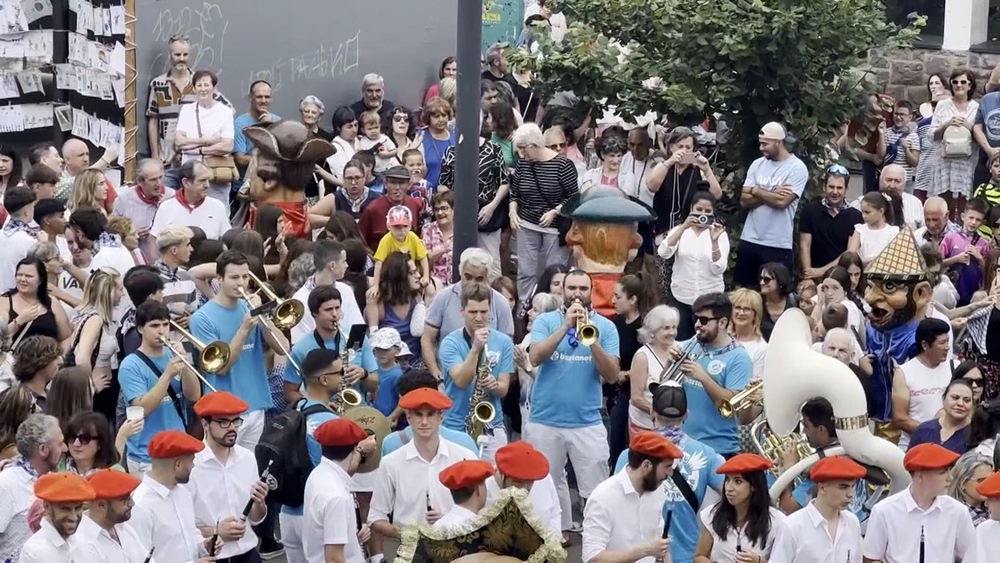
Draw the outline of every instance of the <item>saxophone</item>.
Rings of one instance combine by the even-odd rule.
[[[473,391],[468,404],[467,415],[465,421],[465,428],[468,435],[476,442],[483,433],[487,425],[494,419],[496,414],[492,403],[486,400],[486,392],[481,383],[484,378],[491,377],[488,356],[488,348],[485,344],[480,354],[475,377],[473,381]]]
[[[361,404],[362,400],[361,394],[354,389],[349,387],[346,381],[346,368],[349,364],[351,355],[350,350],[345,350],[341,358],[343,369],[339,382],[338,391],[334,397],[331,406],[334,411],[340,416],[344,415],[346,411]],[[339,322],[335,326],[335,332],[340,339],[340,331]]]

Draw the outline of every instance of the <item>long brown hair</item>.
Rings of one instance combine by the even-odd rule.
[[[406,254],[395,252],[387,257],[381,268],[378,288],[381,303],[393,305],[399,305],[411,303],[418,292],[410,287],[409,278],[409,263],[412,259]]]
[[[69,421],[79,414],[93,410],[93,393],[90,374],[84,367],[67,367],[59,370],[51,382],[46,404],[48,413],[60,420],[64,432]]]

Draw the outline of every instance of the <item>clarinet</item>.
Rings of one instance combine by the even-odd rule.
[[[919,551],[919,563],[925,563],[925,543],[924,528],[925,527],[921,526],[920,538]]]
[[[219,536],[218,528],[219,526],[219,522],[217,519],[217,524],[215,528],[215,532],[211,538],[210,543],[208,547],[208,551],[209,555],[214,557],[216,554],[216,546]]]
[[[250,512],[254,503],[254,499],[251,496],[243,511],[242,515],[241,520],[245,522],[248,518]],[[272,464],[274,460],[270,459],[267,465],[259,477],[259,481],[266,482],[266,480],[269,475],[269,471]]]
[[[671,524],[672,514],[672,510],[668,510],[662,534],[662,539],[667,539],[668,537],[669,529]],[[665,561],[662,559],[657,559],[657,563],[662,563]]]
[[[354,506],[358,530],[359,531],[362,524],[361,515],[360,504],[358,499],[357,494],[353,494]],[[366,562],[370,557],[369,551],[366,543],[362,543],[360,547],[361,547]]]
[[[427,512],[429,512],[434,509],[433,508],[431,504],[429,489],[426,493],[426,508]]]
[[[150,551],[148,555],[144,561],[144,563],[149,563],[152,561],[152,557],[155,550],[155,545]]]

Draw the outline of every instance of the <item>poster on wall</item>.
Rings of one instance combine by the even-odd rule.
[[[486,52],[490,46],[496,43],[506,42],[512,45],[516,45],[523,27],[523,15],[525,11],[525,0],[483,0],[482,31],[482,54]]]

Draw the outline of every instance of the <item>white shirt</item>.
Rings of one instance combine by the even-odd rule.
[[[904,223],[912,230],[917,231],[922,228],[924,224],[923,205],[919,198],[911,194],[903,192],[901,196],[903,207],[903,215]],[[860,210],[862,196],[851,202],[851,207]]]
[[[248,449],[235,444],[230,450],[227,462],[223,465],[208,446],[196,454],[189,482],[186,486],[194,500],[195,522],[198,527],[213,527],[218,522],[228,517],[240,518],[247,503],[251,499],[250,489],[259,479],[257,464],[254,456]],[[237,542],[225,542],[217,554],[218,558],[227,558],[246,553],[257,546],[259,540],[250,526],[260,523],[247,520],[246,534]]]
[[[71,556],[76,550],[75,537],[63,538],[47,518],[42,518],[39,531],[30,537],[22,548],[18,563],[44,563],[67,562],[72,561]]]
[[[98,253],[94,255],[88,270],[92,272],[99,268],[106,267],[116,270],[122,278],[132,268],[136,266],[135,260],[131,252],[123,246],[113,247],[103,245]]]
[[[561,535],[561,509],[555,483],[550,475],[546,474],[542,479],[535,481],[528,495],[528,500],[531,505],[533,514],[545,524],[551,532],[557,536]],[[487,507],[496,501],[501,491],[495,478],[490,477],[486,480],[487,494]]]
[[[442,530],[462,525],[477,516],[477,514],[461,506],[456,505],[439,519],[431,528],[435,530]]]
[[[653,158],[649,156],[643,161],[637,161],[631,152],[627,152],[622,158],[620,166],[621,170],[627,172],[635,185],[634,193],[627,194],[637,197],[644,203],[651,206],[653,205],[654,194],[650,192],[646,183],[650,172],[655,168],[656,164],[664,160],[660,158]]]
[[[22,546],[32,534],[27,523],[27,512],[34,501],[33,486],[36,479],[23,469],[17,466],[11,466],[0,472],[0,561],[4,561],[8,558],[15,560]]]
[[[629,470],[624,470],[608,478],[596,487],[585,505],[582,539],[582,558],[585,563],[591,561],[602,552],[629,549],[661,537],[664,524],[662,511],[666,496],[665,490],[659,486],[655,491],[639,494],[629,478]],[[638,562],[653,563],[654,557],[643,557]]]
[[[676,255],[670,289],[672,294],[678,301],[690,305],[699,296],[707,293],[722,292],[726,288],[723,275],[728,265],[730,246],[727,233],[723,232],[719,238],[718,243],[720,253],[718,260],[713,261],[710,229],[687,228],[679,237],[677,245],[669,247],[668,242],[671,236],[684,226],[680,225],[670,231],[659,245],[658,254],[663,258],[668,259]]]
[[[200,107],[200,102],[182,104],[176,127],[176,132],[182,132],[189,138],[211,138],[215,137],[232,140],[234,136],[234,113],[232,108],[225,104],[215,101],[211,108]],[[191,161],[201,160],[203,158],[195,149],[192,154],[183,153],[182,158],[182,164]]]
[[[337,135],[333,140],[332,143],[336,149],[335,153],[326,159],[326,161],[331,173],[335,178],[342,179],[345,165],[351,160],[356,151],[356,142],[348,142]],[[336,186],[330,186],[326,193],[333,193]]]
[[[179,485],[170,490],[147,474],[132,495],[134,503],[130,523],[144,546],[155,548],[155,557],[160,561],[181,563],[195,561],[203,550],[201,545],[203,541],[200,530],[196,526],[194,500],[189,489]]]
[[[350,491],[352,479],[338,464],[324,457],[308,477],[304,493],[302,528],[302,545],[307,563],[325,563],[325,545],[344,545],[344,560],[348,563],[361,563],[365,561],[362,549],[357,538],[359,527],[354,506],[354,499]]]
[[[879,229],[873,229],[864,223],[854,225],[855,231],[859,236],[859,241],[860,245],[858,253],[863,262],[867,264],[876,258],[889,244],[899,233],[899,227],[887,224]]]
[[[751,378],[752,380],[761,379],[763,375],[764,364],[768,347],[768,343],[762,338],[756,338],[755,340],[749,341],[741,341],[740,343],[747,352],[753,364]]]
[[[924,528],[925,540],[925,563],[952,563],[957,560],[962,560],[973,548],[975,533],[967,507],[957,500],[946,495],[939,495],[927,511],[919,509],[908,488],[874,505],[868,520],[863,546],[863,556],[870,559],[881,560],[885,563],[916,563],[919,559],[920,529]]]
[[[24,259],[38,241],[33,237],[22,231],[15,231],[9,234],[0,229],[0,294],[15,288],[15,276],[17,263]]]
[[[114,525],[118,540],[113,539],[106,529],[101,527],[88,516],[84,515],[73,538],[76,542],[77,549],[73,559],[73,563],[144,563],[149,554],[150,549],[145,547],[136,533],[128,522]]]
[[[742,550],[756,554],[768,560],[772,551],[776,538],[787,517],[779,510],[773,507],[769,508],[770,520],[770,532],[763,547],[751,541],[747,535],[745,525],[736,535],[733,529],[729,528],[726,540],[722,540],[716,533],[712,526],[712,514],[716,504],[710,504],[698,514],[701,521],[714,541],[710,557],[711,561],[733,561],[735,557],[737,544]],[[774,563],[778,563],[775,559]]]
[[[841,511],[835,537],[831,538],[827,521],[815,506],[814,500],[805,507],[787,517],[784,525],[779,528],[769,560],[775,563],[862,563],[860,523],[855,515],[845,510]]]
[[[175,198],[164,199],[158,208],[149,233],[155,238],[167,226],[175,226],[198,227],[205,231],[207,239],[220,239],[225,232],[230,229],[229,216],[229,211],[221,201],[208,197],[192,210],[190,211]]]
[[[986,520],[979,525],[975,530],[975,540],[974,547],[965,559],[965,563],[988,563],[995,560],[1000,550],[1000,522],[993,520]]]
[[[348,284],[338,280],[334,284],[341,295],[341,317],[340,326],[346,338],[350,333],[351,327],[359,324],[364,326],[365,322],[352,289]],[[293,345],[302,338],[311,334],[315,329],[315,320],[311,314],[305,314],[298,324],[291,329],[291,341]],[[306,283],[293,295],[293,299],[300,301],[307,313],[308,313],[308,296],[316,286],[312,283]]]
[[[429,492],[432,507],[444,513],[455,506],[450,493],[439,480],[440,472],[459,461],[477,459],[476,454],[440,438],[437,454],[430,460],[425,460],[418,454],[415,441],[411,441],[382,459],[377,471],[377,482],[369,511],[368,522],[372,523],[378,520],[389,520],[388,515],[393,513],[393,523],[399,526],[414,524],[426,524],[427,496]]]
[[[919,358],[915,357],[902,364],[899,368],[904,377],[905,385],[909,391],[909,402],[908,415],[919,423],[925,422],[934,418],[943,407],[943,394],[952,377],[952,365],[950,361],[945,361],[933,368],[924,365]],[[910,434],[902,432],[898,443],[901,449],[906,450],[910,441]]]

